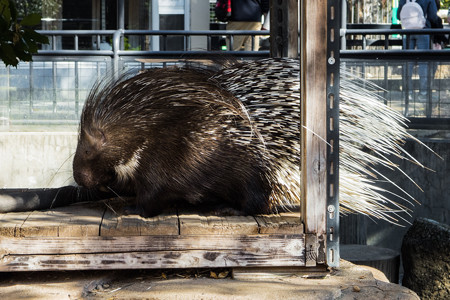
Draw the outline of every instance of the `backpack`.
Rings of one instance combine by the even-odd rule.
[[[406,0],[405,5],[401,8],[400,15],[401,24],[403,29],[423,29],[425,26],[426,20],[424,16],[424,13],[421,6],[414,0]]]
[[[222,22],[227,22],[231,17],[231,0],[218,0],[216,1],[215,10],[215,15],[218,20]]]

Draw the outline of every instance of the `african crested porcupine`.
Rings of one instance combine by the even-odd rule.
[[[125,77],[104,86],[100,84],[89,95],[82,113],[78,145],[73,163],[74,177],[78,184],[87,188],[105,186],[118,193],[136,194],[138,210],[142,216],[156,215],[177,201],[185,201],[192,204],[217,204],[233,208],[247,214],[271,213],[278,206],[287,206],[300,203],[300,68],[298,59],[265,59],[257,61],[236,62],[217,71],[209,71],[203,68],[176,67],[146,70],[131,78]],[[388,201],[371,181],[374,173],[373,164],[391,165],[384,153],[402,155],[398,141],[407,136],[402,117],[377,100],[375,94],[359,88],[353,76],[347,74],[341,80],[341,131],[340,199],[342,209],[390,219],[388,212],[397,212],[383,204]]]
[[[252,110],[248,110],[241,99],[220,86],[214,78],[215,74],[204,69],[182,68],[148,69],[132,78],[94,89],[86,101],[81,118],[79,140],[73,163],[74,178],[79,185],[89,188],[107,186],[118,193],[135,193],[139,213],[144,216],[156,215],[176,201],[185,201],[191,204],[217,204],[233,208],[247,214],[269,213],[282,194],[293,193],[279,183],[275,167],[286,163],[288,168],[298,169],[296,158],[298,154],[298,137],[288,136],[289,132],[296,134],[296,128],[281,135],[283,122],[271,129],[268,123],[262,123],[263,118],[254,118]],[[291,108],[299,106],[299,95],[287,98],[286,104],[277,107],[276,103],[266,103],[274,112],[272,118],[282,114],[285,106],[294,114],[299,111]],[[294,72],[300,72],[298,68],[289,67],[286,74],[295,79]],[[292,94],[298,93],[298,82],[287,86],[292,88]],[[285,180],[290,181],[291,169],[287,169]],[[275,139],[277,132],[281,137]]]

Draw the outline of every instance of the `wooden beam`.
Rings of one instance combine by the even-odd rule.
[[[298,29],[298,0],[279,0],[275,1],[271,1],[270,18],[270,43],[271,57],[284,57],[297,58],[299,53],[298,38],[299,34]]]
[[[149,236],[115,237],[57,238],[48,237],[32,238],[1,238],[0,243],[0,272],[9,271],[58,270],[117,269],[160,268],[179,268],[269,266],[304,266],[304,235],[267,235],[239,236],[221,235],[215,236],[195,235],[193,236]]]
[[[318,240],[325,240],[326,232],[326,209],[327,197],[326,166],[327,162],[326,125],[327,110],[326,103],[327,61],[327,50],[326,46],[327,34],[327,0],[308,1],[304,0],[301,3],[301,80],[302,106],[301,110],[302,118],[302,212],[305,228],[305,233],[318,235]]]

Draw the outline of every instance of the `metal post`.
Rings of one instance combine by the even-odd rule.
[[[327,149],[327,214],[326,225],[327,229],[326,256],[326,262],[329,267],[338,267],[340,258],[339,247],[339,108],[340,62],[339,55],[340,47],[339,43],[340,39],[340,24],[339,20],[340,10],[339,0],[328,0],[327,23],[327,99],[327,141],[330,146]]]
[[[117,10],[118,22],[118,29],[125,29],[125,13],[124,0],[118,0]]]
[[[29,112],[29,116],[28,116],[30,119],[33,112],[33,94],[34,90],[33,77],[33,63],[32,61],[29,65]]]
[[[52,75],[53,93],[53,112],[56,112],[57,98],[57,62],[53,61],[52,64]]]
[[[118,7],[117,5],[118,13],[117,12],[118,19],[118,29],[124,30],[125,28],[125,7],[124,0],[118,0]],[[118,49],[123,50],[124,48],[124,37],[121,37],[120,44],[120,48]]]
[[[346,50],[346,38],[345,31],[347,28],[347,1],[345,0],[341,0],[341,7],[340,14],[337,15],[340,16],[341,28],[341,29],[343,32],[343,34],[341,34],[341,45],[340,49],[345,50]]]
[[[114,52],[113,59],[113,73],[116,79],[119,75],[119,62],[120,56],[119,58],[120,42],[123,30],[116,30],[113,35],[113,54]]]
[[[79,62],[77,61],[75,61],[75,114],[78,118],[79,116],[80,105],[79,102]]]

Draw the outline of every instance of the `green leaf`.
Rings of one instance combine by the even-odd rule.
[[[28,52],[33,53],[37,53],[38,49],[38,47],[36,43],[32,40],[31,40],[24,35],[22,41],[22,42],[25,46]]]
[[[11,21],[11,13],[8,0],[1,0],[0,3],[0,15],[8,25],[8,28]]]
[[[23,36],[25,39],[25,37],[30,40],[32,40],[37,43],[45,44],[49,44],[49,40],[47,36],[40,34],[33,30],[32,29],[24,28]]]
[[[2,59],[6,66],[10,65],[17,66],[18,62],[19,62],[13,49],[11,45],[9,44],[5,44],[5,43],[1,45],[1,49],[0,58]]]
[[[23,50],[15,49],[15,53],[16,52],[18,58],[22,61],[32,61],[32,56],[31,54],[24,51]]]
[[[35,13],[28,15],[24,17],[22,21],[19,23],[23,26],[35,26],[40,24],[41,19],[41,15],[37,14],[38,13]]]

